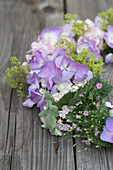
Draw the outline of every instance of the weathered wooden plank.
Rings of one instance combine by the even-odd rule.
[[[61,141],[58,145],[59,140],[64,138],[58,138],[50,135],[48,131],[41,128],[41,124],[40,120],[38,116],[38,110],[35,108],[31,109],[25,108],[22,105],[23,99],[18,98],[15,90],[12,91],[10,87],[6,85],[3,78],[5,74],[4,69],[9,65],[9,59],[11,55],[17,56],[21,61],[25,60],[25,55],[26,51],[30,48],[30,43],[37,38],[38,35],[43,28],[49,26],[59,26],[63,18],[64,13],[63,8],[63,0],[54,1],[52,0],[22,0],[18,1],[10,0],[1,0],[0,3],[0,64],[1,62],[0,69],[0,169],[3,170],[60,170],[74,170],[74,158],[72,146],[72,142],[68,140]],[[52,143],[56,140],[56,144]]]
[[[92,147],[90,151],[84,151],[85,146],[82,146],[80,138],[79,140],[76,140],[76,142],[78,147],[75,148],[76,160],[76,164],[77,170],[92,170],[90,169],[97,170],[108,170],[106,169],[112,170],[113,168],[112,162],[112,158],[111,156],[113,152],[113,146],[112,148],[100,149],[99,150],[95,148]],[[104,0],[82,0],[76,1],[78,0],[71,0],[71,2],[70,4],[70,0],[67,0],[67,12],[74,13],[76,13],[80,19],[85,19],[87,18],[94,19],[94,18],[98,12],[104,11],[109,8],[113,7],[113,1],[111,0],[108,1]],[[107,65],[109,66],[105,66],[103,72],[103,76],[104,80],[108,79],[110,80],[109,83],[113,85],[113,76],[112,78],[113,73],[112,69],[112,65]],[[109,96],[109,100],[112,101],[113,99],[113,93]],[[78,152],[81,148],[81,152],[80,153]]]

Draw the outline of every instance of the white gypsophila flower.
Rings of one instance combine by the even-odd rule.
[[[68,106],[66,105],[63,106],[61,111],[59,111],[59,116],[63,118],[63,119],[67,117],[66,116],[69,112]]]
[[[74,85],[73,85],[71,89],[71,92],[74,92],[78,90],[80,88],[78,86]]]
[[[67,114],[69,113],[69,109],[67,105],[65,105],[62,107],[63,113],[64,111],[66,115]]]
[[[61,111],[59,111],[59,116],[64,119],[66,118],[65,112]]]
[[[105,106],[109,108],[113,108],[113,104],[112,106],[110,102],[105,102]]]
[[[60,83],[57,87],[58,90],[60,91],[64,91],[64,88],[67,92],[68,91],[71,89],[72,83],[67,84],[63,83]]]
[[[56,103],[57,102],[58,102],[62,96],[60,93],[55,93],[52,95]]]

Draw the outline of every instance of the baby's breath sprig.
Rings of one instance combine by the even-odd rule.
[[[26,71],[30,71],[30,69],[29,65],[23,66],[22,66],[20,61],[15,57],[11,57],[10,60],[10,61],[13,66],[11,68],[7,68],[6,73],[5,81],[13,88],[16,88],[17,90],[18,96],[23,97],[24,97],[23,90],[23,88],[27,85],[27,81],[26,76],[26,74],[27,76]]]

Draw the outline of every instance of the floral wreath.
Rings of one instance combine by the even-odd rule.
[[[113,105],[109,102],[105,102],[104,98],[106,98],[113,88],[113,87],[106,82],[103,82],[99,75],[101,74],[104,62],[107,63],[112,63],[113,61],[113,9],[110,9],[105,12],[99,13],[95,18],[94,22],[87,18],[85,21],[77,20],[77,15],[66,14],[62,26],[55,28],[52,27],[43,29],[36,41],[31,43],[31,50],[28,51],[26,55],[26,61],[21,64],[16,57],[11,57],[10,62],[14,65],[6,70],[6,82],[9,83],[12,88],[17,88],[18,96],[25,97],[23,90],[26,85],[28,88],[28,97],[22,105],[31,108],[35,105],[40,109],[39,115],[42,122],[42,127],[48,129],[52,135],[61,136],[71,132],[74,138],[81,137],[82,139],[82,143],[88,146],[92,143],[98,148],[103,147],[108,147],[112,146],[113,140]]]

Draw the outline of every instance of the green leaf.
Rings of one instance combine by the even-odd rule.
[[[53,98],[51,94],[49,93],[51,92],[46,92],[45,97],[46,95],[47,105],[47,109],[41,112],[39,116],[41,117],[45,116],[44,126],[47,130],[48,128],[52,134],[54,133],[56,125],[56,120],[57,122],[56,117],[58,117],[59,114],[58,107],[53,104],[55,103]]]
[[[102,98],[103,98],[107,97],[110,92],[112,91],[113,87],[113,86],[112,86],[105,82],[102,82],[102,87],[103,88],[99,89],[99,93]]]
[[[59,115],[58,107],[53,105],[50,107],[50,115],[56,117]]]
[[[47,118],[45,124],[46,122],[46,124],[45,128],[49,129],[51,133],[55,133],[54,132],[56,125],[56,118],[54,116],[50,116],[50,114]]]
[[[39,116],[41,117],[46,115],[48,113],[48,109],[45,109],[47,110],[42,110],[44,111],[40,112]]]
[[[70,92],[66,94],[59,100],[59,102],[57,104],[58,109],[60,110],[61,109],[63,105],[68,105],[70,101],[70,99],[71,101],[74,96],[75,92]]]

